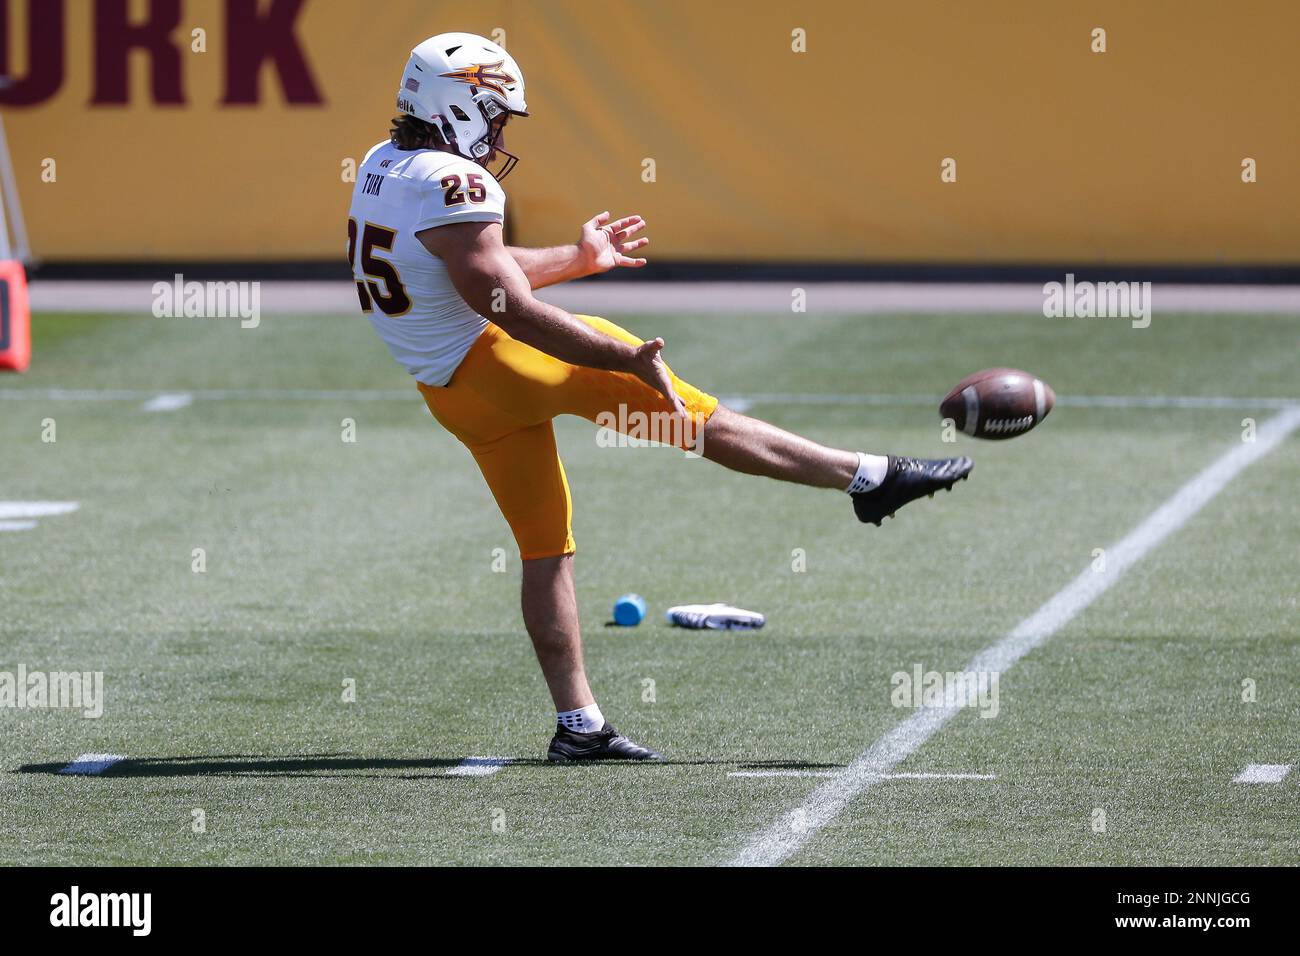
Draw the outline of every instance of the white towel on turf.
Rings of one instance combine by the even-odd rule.
[[[666,617],[668,622],[673,625],[693,629],[758,629],[765,625],[765,617],[760,613],[739,608],[722,603],[680,605],[669,608]]]

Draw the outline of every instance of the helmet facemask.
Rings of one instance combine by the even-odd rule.
[[[504,130],[511,115],[521,115],[500,105],[495,98],[485,95],[475,95],[473,103],[481,113],[486,131],[480,138],[462,147],[456,135],[455,126],[444,118],[438,127],[445,143],[460,154],[482,165],[498,181],[502,180],[518,165],[519,157],[504,148]],[[459,106],[453,104],[449,108],[457,120],[464,124],[470,119]]]
[[[503,180],[515,167],[519,161],[519,157],[505,149],[504,131],[511,115],[510,111],[500,106],[494,99],[486,98],[486,102],[479,103],[488,125],[488,132],[474,147],[486,146],[488,150],[480,157],[474,158],[489,171],[497,181]]]

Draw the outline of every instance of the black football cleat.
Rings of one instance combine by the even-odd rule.
[[[883,483],[873,490],[852,495],[855,512],[860,521],[880,526],[884,517],[892,517],[897,509],[923,495],[933,495],[938,489],[950,490],[957,481],[966,479],[973,468],[973,462],[967,457],[953,459],[933,460],[890,456],[887,473]]]
[[[663,762],[664,758],[658,752],[637,744],[617,731],[610,723],[606,722],[601,730],[589,733],[580,733],[558,725],[547,754],[547,761],[555,763],[567,763],[605,761],[613,760]]]

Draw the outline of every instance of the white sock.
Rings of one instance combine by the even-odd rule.
[[[846,491],[851,494],[864,492],[872,490],[882,484],[886,476],[888,467],[888,456],[875,455],[859,452],[859,462],[856,474]]]
[[[592,733],[603,728],[605,721],[598,705],[594,703],[578,709],[557,713],[557,720],[559,724],[571,730],[582,733]]]

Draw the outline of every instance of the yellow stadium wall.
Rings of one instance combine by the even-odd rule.
[[[514,241],[537,245],[571,241],[581,220],[605,208],[647,216],[657,257],[672,260],[879,262],[1293,264],[1300,261],[1299,3],[1208,0],[867,2],[492,0],[476,2],[305,0],[293,30],[323,103],[288,105],[275,69],[263,67],[256,105],[224,105],[226,18],[249,0],[176,0],[182,104],[153,103],[148,56],[130,54],[126,105],[94,105],[96,16],[108,9],[88,0],[65,0],[64,79],[47,100],[2,109],[34,249],[45,260],[220,260],[341,258],[350,185],[341,179],[342,164],[385,136],[401,68],[413,44],[442,30],[504,31],[504,42],[525,69],[532,118],[512,125],[509,146],[524,159],[506,184]],[[4,42],[11,76],[26,76],[30,10],[25,0],[6,0]],[[206,29],[207,53],[190,52],[192,29]],[[1092,53],[1090,32],[1105,28],[1108,52]],[[940,182],[943,158],[956,159],[957,182]],[[1241,163],[1257,160],[1258,182],[1242,183]],[[791,51],[794,29],[806,30],[807,52]],[[129,15],[145,20],[151,5],[131,0]],[[55,160],[56,182],[41,181],[46,159]],[[646,158],[655,160],[655,182],[642,181]]]

